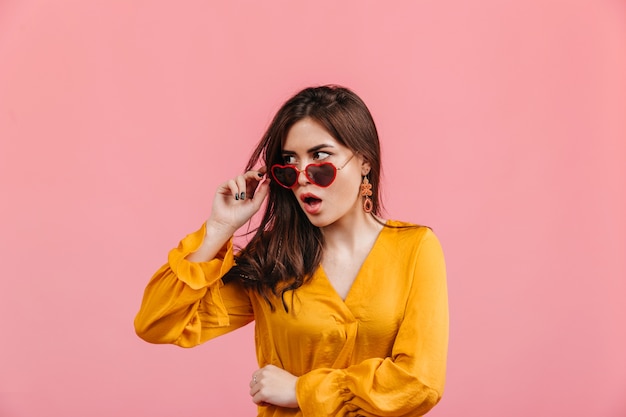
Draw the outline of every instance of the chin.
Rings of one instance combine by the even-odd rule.
[[[304,212],[304,213],[311,224],[319,228],[323,228],[335,222],[333,221],[335,220],[329,219],[325,216],[317,214],[318,215],[312,215],[308,213]]]
[[[307,217],[311,224],[319,228],[322,228],[327,226],[332,223],[318,216],[307,216]]]

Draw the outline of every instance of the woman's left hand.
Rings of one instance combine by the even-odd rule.
[[[278,406],[290,408],[298,408],[298,404],[296,396],[296,385],[297,377],[284,370],[273,365],[266,365],[266,366],[254,372],[250,384],[250,394],[254,403],[258,405],[271,404]]]

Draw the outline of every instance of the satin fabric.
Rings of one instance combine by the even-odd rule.
[[[300,409],[289,409],[273,406],[260,406],[258,416],[421,416],[438,403],[444,390],[449,325],[445,262],[439,241],[430,229],[390,220],[380,233],[371,251],[362,266],[345,300],[338,295],[320,265],[310,281],[298,289],[285,295],[288,311],[284,309],[279,299],[274,300],[274,312],[260,295],[235,281],[224,284],[221,278],[234,264],[232,241],[225,245],[215,259],[202,263],[193,263],[183,259],[199,247],[205,235],[205,226],[184,238],[176,249],[170,251],[167,263],[157,271],[148,284],[135,324],[137,334],[150,343],[171,343],[184,347],[192,347],[255,321],[255,342],[259,367],[273,364],[299,377],[296,389]]]

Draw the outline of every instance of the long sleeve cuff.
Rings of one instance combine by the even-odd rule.
[[[170,268],[179,279],[194,290],[207,289],[211,303],[207,303],[208,315],[214,322],[209,324],[217,327],[228,326],[230,322],[227,310],[220,293],[220,289],[223,285],[221,279],[235,263],[234,258],[232,239],[227,242],[220,250],[214,259],[206,262],[191,262],[184,258],[196,251],[202,245],[206,232],[206,222],[199,230],[188,235],[182,239],[177,248],[170,250],[168,257],[168,261]]]

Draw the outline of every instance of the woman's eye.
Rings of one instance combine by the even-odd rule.
[[[292,155],[284,155],[283,158],[284,164],[287,165],[292,165],[296,163],[296,160],[294,156]]]
[[[330,156],[330,154],[326,152],[321,151],[317,151],[313,153],[313,159],[316,160],[321,160],[325,159]]]

